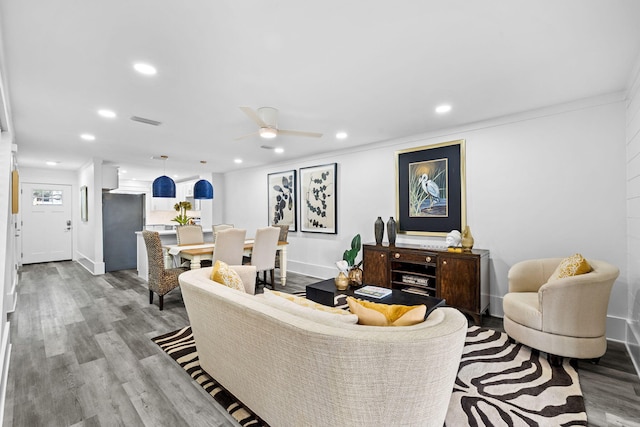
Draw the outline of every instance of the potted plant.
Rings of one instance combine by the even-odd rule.
[[[345,251],[343,255],[343,260],[346,261],[349,268],[349,278],[351,283],[355,285],[362,285],[362,270],[359,268],[362,263],[362,259],[359,263],[355,264],[355,260],[361,248],[361,238],[360,234],[356,234],[353,238],[351,242],[351,248]]]
[[[171,220],[177,222],[181,225],[189,224],[192,218],[187,216],[187,211],[192,209],[191,203],[187,201],[182,201],[175,204],[174,209],[180,213],[176,217]]]

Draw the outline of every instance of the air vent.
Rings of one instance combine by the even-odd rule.
[[[131,116],[130,119],[138,122],[155,126],[158,126],[162,124],[161,122],[150,119],[145,118],[136,116]]]

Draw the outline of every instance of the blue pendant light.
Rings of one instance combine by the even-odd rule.
[[[214,194],[214,190],[212,184],[206,180],[202,179],[195,183],[194,188],[194,199],[213,199]]]
[[[176,189],[175,182],[169,177],[164,175],[157,178],[153,181],[152,190],[152,197],[172,198],[176,198]]]
[[[152,197],[171,198],[176,198],[176,188],[175,183],[169,176],[164,175],[157,178],[153,181],[152,188]],[[161,158],[165,163],[168,156],[162,155]]]

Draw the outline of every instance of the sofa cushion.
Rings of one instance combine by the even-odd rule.
[[[552,274],[549,280],[555,280],[563,278],[587,273],[593,270],[592,268],[586,260],[581,254],[577,253],[569,257],[563,259]]]
[[[408,326],[423,322],[426,312],[426,305],[411,306],[397,305],[390,305],[361,300],[351,297],[347,297],[347,301],[350,311],[358,316],[358,323],[363,325],[378,326]]]
[[[281,292],[264,289],[264,299],[274,306],[290,313],[295,314],[313,320],[323,322],[335,322],[335,321],[353,324],[358,322],[357,316],[344,310],[319,304],[305,298]]]
[[[212,270],[211,276],[211,280],[222,284],[233,289],[238,290],[242,292],[246,292],[242,281],[240,277],[237,272],[233,270],[230,266],[225,263],[221,261],[217,260]]]

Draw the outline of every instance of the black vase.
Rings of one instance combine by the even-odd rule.
[[[387,235],[389,243],[389,246],[395,246],[396,236],[396,221],[392,218],[394,217],[390,217],[387,223]]]
[[[376,245],[381,245],[382,243],[384,232],[384,223],[380,216],[379,216],[375,222],[374,225],[374,233]]]

